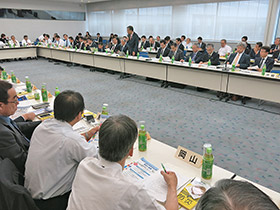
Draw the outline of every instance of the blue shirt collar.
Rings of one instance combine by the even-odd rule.
[[[0,116],[0,120],[1,119],[4,121],[8,124],[10,124],[10,118],[6,116]]]

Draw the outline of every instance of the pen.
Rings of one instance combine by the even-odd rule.
[[[161,165],[165,173],[167,173],[167,172],[163,164],[161,162]]]

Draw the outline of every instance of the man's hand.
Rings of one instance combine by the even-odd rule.
[[[132,55],[135,56],[135,52],[132,52]]]
[[[236,67],[240,67],[240,64],[237,64]]]
[[[31,112],[29,113],[23,114],[22,117],[26,120],[31,120],[31,121],[35,119],[36,116],[35,113]]]
[[[164,179],[168,186],[168,188],[175,189],[176,191],[177,187],[177,177],[175,173],[170,171],[169,171],[166,173],[162,171],[161,170],[161,174],[164,178]]]
[[[100,126],[96,126],[98,127],[95,127],[88,131],[90,137],[94,136],[99,130],[100,128]]]

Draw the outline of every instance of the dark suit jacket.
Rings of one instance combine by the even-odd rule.
[[[98,52],[105,52],[105,47],[104,46],[101,48],[98,47]]]
[[[151,42],[147,42],[146,41],[145,46],[144,48],[146,49],[151,47],[155,47],[154,48],[156,51],[159,47],[160,49],[160,44],[157,42],[156,42],[153,44],[149,43]],[[145,48],[145,47],[146,47],[147,48]]]
[[[117,47],[116,47],[119,52],[123,52],[126,53],[128,49],[128,47],[126,43],[123,47],[121,44],[118,44]]]
[[[270,72],[272,69],[274,65],[274,59],[270,57],[267,57],[266,62],[265,60],[266,68],[266,72]],[[256,66],[256,65],[260,68],[261,66],[261,62],[262,58],[260,57],[258,57],[255,59],[254,66]]]
[[[118,51],[118,44],[114,47],[114,45],[111,45],[110,49],[112,50],[114,48],[114,52],[117,53]]]
[[[201,61],[203,61],[203,58],[205,55],[203,51],[199,51],[197,52],[195,58],[194,55],[196,53],[192,52],[189,56],[186,57],[185,61],[188,62],[190,57],[191,57],[193,62],[198,63]]]
[[[185,48],[183,44],[181,42],[179,46],[178,45],[178,49],[179,49],[184,52]]]
[[[244,52],[240,58],[239,60],[240,68],[243,69],[247,69],[250,65],[250,56],[248,55]],[[232,64],[237,53],[232,53],[229,58],[229,63]]]
[[[204,52],[206,49],[206,44],[203,42],[202,42],[200,47]],[[198,45],[199,47],[199,43],[197,43]]]
[[[138,47],[139,39],[138,35],[134,32],[131,38],[131,35],[128,35],[128,40],[127,42],[129,53],[132,54],[132,52],[135,52],[135,56],[136,55],[138,51]]]
[[[203,59],[200,61],[205,62],[209,61],[210,58],[211,64],[212,65],[219,65],[220,63],[219,58],[219,54],[215,52],[212,53],[212,55],[210,55],[206,52],[204,52],[202,57],[201,55],[199,59]]]
[[[164,51],[163,50],[162,48],[158,48],[160,49],[158,50],[156,58],[160,58],[160,55],[162,55],[162,57],[167,57],[169,55],[170,51],[170,49],[166,47]]]
[[[84,50],[85,45],[82,41],[81,43],[79,43],[78,49]]]
[[[25,163],[27,156],[27,152],[29,148],[29,144],[18,130],[8,124],[2,119],[0,119],[0,134],[1,132],[0,141],[0,157],[4,159],[4,158],[8,158],[15,164],[19,171],[23,173],[25,168]],[[41,123],[39,122],[25,122],[23,118],[19,116],[15,121],[21,132],[29,139],[31,139],[31,137],[35,128]]]
[[[179,61],[183,59],[184,59],[184,54],[182,50],[178,49],[175,54],[175,56],[174,53],[171,49],[168,56],[171,58],[174,56],[175,60],[175,61]]]
[[[102,43],[103,41],[103,39],[100,35],[100,37],[96,39],[96,43]]]
[[[245,43],[247,44],[246,50],[245,48],[245,53],[248,54],[250,54],[251,50],[252,49],[250,44],[249,43]]]
[[[146,42],[141,42],[140,49],[143,47],[145,50],[147,47],[147,45],[148,41],[144,41]]]
[[[260,57],[260,51],[256,54],[254,50],[255,49],[251,49],[250,53],[249,54],[249,55],[251,59],[255,59],[256,57]]]

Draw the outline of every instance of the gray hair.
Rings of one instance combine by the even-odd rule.
[[[99,132],[99,153],[101,157],[108,161],[117,162],[123,159],[129,152],[136,140],[137,139],[138,131],[136,123],[128,117],[124,115],[116,115],[118,116],[113,116],[107,119],[102,125]]]
[[[193,46],[195,46],[199,48],[199,45],[196,43],[194,43]]]
[[[208,43],[210,44],[207,44],[207,48],[210,47],[212,47],[214,50],[214,45],[212,43]]]
[[[241,46],[245,49],[246,49],[247,45],[245,42],[240,42],[236,45],[238,46],[236,47]]]
[[[196,207],[196,210],[265,210],[263,209],[270,210],[279,210],[275,204],[267,195],[252,184],[248,182],[239,181],[230,179],[225,179],[217,182],[215,186],[209,189],[200,199]]]

